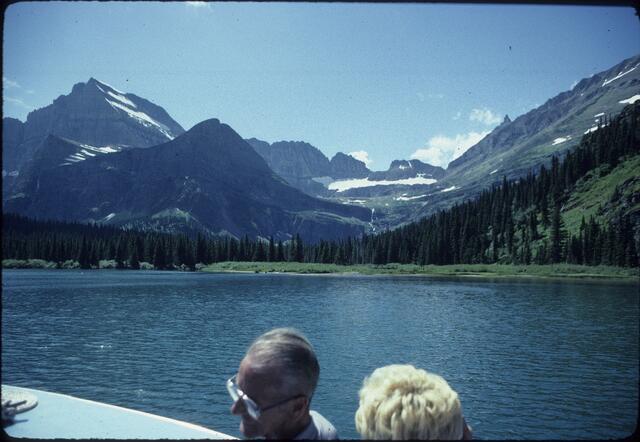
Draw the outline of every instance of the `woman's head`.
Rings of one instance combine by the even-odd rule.
[[[355,416],[356,428],[364,439],[425,439],[458,440],[463,438],[464,425],[461,406],[457,394],[442,377],[408,365],[390,365],[376,369],[365,381],[359,393],[360,403]]]

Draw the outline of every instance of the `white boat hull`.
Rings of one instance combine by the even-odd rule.
[[[107,439],[236,439],[231,436],[193,424],[139,411],[61,394],[26,388],[2,385],[3,401],[12,393],[23,394],[28,393],[37,397],[37,406],[25,412],[16,415],[12,424],[3,429],[10,437],[35,439],[39,438],[86,439],[92,438]]]

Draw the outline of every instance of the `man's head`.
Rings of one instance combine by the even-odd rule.
[[[237,375],[230,388],[238,387],[245,396],[235,402],[231,409],[233,414],[240,415],[242,419],[240,429],[246,437],[289,438],[294,437],[309,421],[309,404],[316,387],[319,375],[319,365],[312,346],[306,338],[297,330],[289,328],[279,328],[266,333],[255,340],[248,350],[240,365]],[[255,402],[258,411],[252,406],[251,401]],[[257,414],[257,420],[253,415]]]
[[[364,439],[423,439],[458,440],[463,437],[464,424],[460,402],[457,393],[453,391],[442,377],[408,365],[389,365],[375,370],[370,377],[366,378],[359,394],[360,404],[355,416],[356,428]]]

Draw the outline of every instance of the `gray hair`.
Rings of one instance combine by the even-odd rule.
[[[251,345],[246,354],[251,357],[252,362],[258,366],[271,369],[276,368],[282,371],[282,383],[296,392],[306,394],[310,401],[317,385],[320,369],[313,347],[306,337],[299,331],[293,328],[276,328],[258,337]]]

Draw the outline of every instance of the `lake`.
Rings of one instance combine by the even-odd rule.
[[[215,274],[169,272],[22,270],[4,270],[2,276],[2,383],[63,393],[167,416],[238,436],[239,419],[229,414],[230,400],[224,382],[235,373],[245,350],[255,337],[276,326],[293,326],[304,332],[316,348],[321,368],[320,381],[311,406],[333,422],[342,438],[358,438],[353,417],[358,405],[357,393],[364,378],[377,367],[393,363],[408,363],[442,375],[459,394],[466,418],[474,430],[474,438],[579,439],[623,438],[634,432],[638,410],[639,361],[639,299],[638,284],[548,280],[434,278],[410,276],[324,276],[265,274]]]

